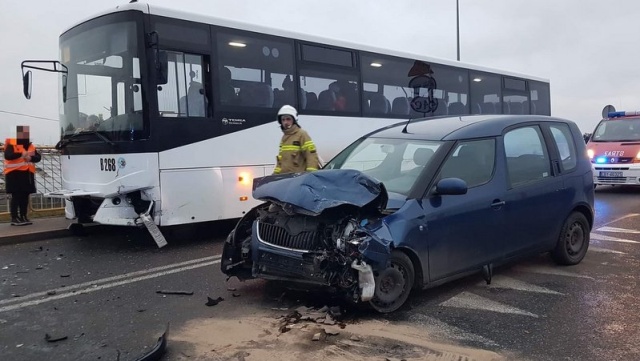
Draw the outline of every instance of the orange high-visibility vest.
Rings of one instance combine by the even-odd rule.
[[[24,158],[16,158],[18,159],[10,160],[4,159],[4,173],[5,175],[15,170],[25,171],[29,171],[35,174],[36,169],[35,164],[31,162],[27,162]],[[13,138],[7,138],[5,143],[5,147],[13,146],[14,152],[20,154],[24,151],[24,146],[17,144],[17,139]],[[34,156],[36,151],[34,144],[30,144],[27,151],[30,156]]]

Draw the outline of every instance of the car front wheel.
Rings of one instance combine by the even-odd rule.
[[[381,313],[390,313],[400,308],[407,300],[413,286],[415,274],[413,264],[407,255],[400,251],[394,250],[391,254],[385,269],[379,271],[375,276],[375,290],[373,298],[370,302],[371,306],[377,311]]]
[[[573,212],[564,223],[555,248],[551,254],[555,262],[562,265],[574,265],[580,263],[587,253],[590,237],[590,229],[589,224],[585,216],[581,213],[577,212]]]

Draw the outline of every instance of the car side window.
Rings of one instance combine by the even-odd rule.
[[[454,150],[444,162],[440,175],[440,179],[449,178],[459,178],[465,181],[469,188],[483,184],[489,181],[492,176],[495,163],[495,138],[470,141],[463,141],[458,144]]]
[[[558,149],[563,171],[566,172],[570,171],[576,168],[577,164],[577,153],[571,132],[568,125],[564,124],[554,124],[550,126],[552,134]]]
[[[514,187],[551,176],[549,157],[540,128],[537,126],[528,126],[509,131],[504,136],[504,143],[509,179],[512,187]]]

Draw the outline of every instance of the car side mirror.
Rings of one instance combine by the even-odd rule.
[[[467,185],[465,181],[459,178],[444,178],[437,182],[435,189],[435,195],[459,195],[466,194],[468,189]]]

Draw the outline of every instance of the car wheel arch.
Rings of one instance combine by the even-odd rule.
[[[417,254],[414,250],[406,247],[397,247],[390,250],[396,250],[401,252],[405,254],[409,258],[412,263],[414,270],[414,282],[411,288],[415,290],[418,289],[422,289],[424,285],[424,274],[421,260]]]
[[[584,215],[587,220],[589,224],[590,230],[593,229],[594,221],[594,217],[593,213],[589,208],[588,206],[584,205],[577,205],[569,214],[569,215],[574,212],[578,212]]]

